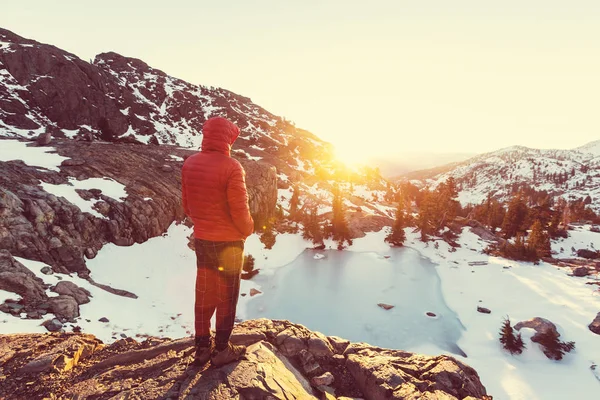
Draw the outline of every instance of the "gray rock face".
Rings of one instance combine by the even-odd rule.
[[[63,326],[63,325],[58,319],[54,318],[55,319],[48,320],[43,323],[43,326],[50,332],[56,332],[61,330]]]
[[[18,294],[23,297],[23,301],[27,304],[35,303],[43,301],[47,298],[43,281],[35,276],[29,269],[13,258],[7,250],[0,250],[0,289]]]
[[[100,142],[90,143],[83,146],[78,142],[65,140],[55,140],[53,144],[60,155],[86,161],[82,163],[72,163],[61,172],[42,171],[19,162],[0,162],[0,248],[8,250],[12,255],[44,262],[52,267],[55,272],[86,272],[85,258],[93,258],[106,242],[124,245],[144,242],[150,238],[163,234],[174,221],[184,222],[185,217],[181,204],[180,172],[183,162],[169,161],[173,173],[163,173],[160,167],[171,154],[186,155],[194,152],[166,146],[144,146],[113,143],[109,146]],[[64,198],[55,196],[42,190],[40,182],[68,185],[68,177],[79,179],[102,177],[110,178],[126,186],[127,197],[123,200],[110,198],[95,189],[77,192],[85,199],[97,201],[95,208],[104,218],[83,212]],[[241,160],[247,172],[246,178],[249,194],[250,209],[257,221],[265,220],[274,214],[277,197],[276,174],[274,169],[268,165],[253,161]],[[146,201],[149,196],[153,201]]]
[[[600,335],[600,311],[595,318],[590,324],[588,327],[590,330],[591,331],[598,335]]]
[[[61,295],[67,295],[73,297],[76,301],[78,305],[89,303],[91,295],[89,291],[85,289],[79,287],[75,284],[71,282],[67,281],[61,281],[51,290]]]
[[[74,321],[79,315],[79,307],[77,301],[73,297],[66,295],[59,295],[59,296],[50,298],[49,302],[51,307],[51,310],[57,317],[62,318],[68,321]]]
[[[322,335],[286,321],[263,320],[247,321],[235,327],[234,337],[245,341],[249,346],[245,359],[222,367],[197,368],[189,365],[193,358],[193,338],[170,340],[150,338],[141,344],[130,338],[118,341],[106,347],[91,335],[74,334],[26,335],[0,335],[0,360],[5,378],[0,388],[0,398],[49,398],[51,393],[58,398],[194,398],[219,400],[242,399],[340,399],[344,398],[367,399],[491,399],[473,369],[448,356],[428,357],[406,352],[382,349],[364,344],[350,344],[343,354],[317,357],[304,348],[296,356],[285,356],[277,338],[287,338],[282,345],[293,335],[303,344],[314,338],[322,339]],[[334,343],[343,343],[344,339],[335,339]],[[69,374],[56,373],[72,370]]]

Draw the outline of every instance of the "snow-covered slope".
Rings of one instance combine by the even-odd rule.
[[[583,146],[577,148],[574,150],[579,151],[585,153],[589,153],[595,155],[596,157],[600,157],[600,140],[598,140],[589,143]]]
[[[477,156],[455,166],[451,169],[425,181],[433,187],[453,176],[460,190],[459,198],[462,204],[480,204],[489,194],[497,198],[505,200],[512,194],[522,188],[530,188],[539,191],[545,191],[554,196],[561,196],[569,200],[585,199],[589,195],[592,199],[592,207],[596,210],[600,210],[600,140],[573,150],[546,150],[515,146]]]

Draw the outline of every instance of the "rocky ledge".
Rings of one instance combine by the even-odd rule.
[[[200,368],[190,365],[193,358],[193,337],[175,340],[150,338],[142,342],[125,339],[106,345],[92,335],[60,333],[0,335],[0,398],[55,399],[267,399],[490,399],[475,370],[449,356],[430,357],[401,351],[384,349],[335,337],[327,337],[290,321],[250,320],[236,326],[231,341],[249,346],[246,359],[217,369],[211,366]]]

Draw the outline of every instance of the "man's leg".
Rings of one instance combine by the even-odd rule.
[[[215,342],[217,350],[222,350],[227,347],[234,325],[240,286],[240,272],[233,274],[224,274],[220,277],[218,286],[219,296],[219,301],[216,308],[216,335]]]
[[[221,267],[218,287],[219,299],[216,312],[216,337],[215,339],[217,352],[212,358],[213,365],[218,366],[239,360],[245,354],[246,350],[245,346],[234,345],[229,342],[235,320],[236,311],[239,294],[241,269],[243,261],[243,242],[234,242],[223,250],[220,257]]]
[[[206,348],[210,346],[210,323],[218,302],[218,292],[215,290],[218,286],[218,277],[215,271],[208,268],[197,268],[197,272],[195,296],[195,337],[196,347],[201,348]]]

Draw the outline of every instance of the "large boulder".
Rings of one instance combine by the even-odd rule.
[[[590,323],[588,327],[590,330],[591,331],[598,335],[600,335],[600,311],[596,316],[594,320]]]
[[[74,321],[79,315],[79,310],[78,303],[75,298],[68,295],[59,295],[59,296],[50,298],[49,303],[50,303],[51,311],[58,317],[64,320],[69,321]]]
[[[35,276],[35,274],[22,264],[13,258],[11,254],[6,250],[0,250],[0,290],[12,292],[21,296],[25,304],[37,303],[43,301],[47,298],[43,281]]]
[[[344,352],[347,359],[347,367],[357,384],[369,400],[404,399],[442,398],[453,399],[462,399],[468,396],[482,398],[486,395],[486,391],[481,385],[477,371],[448,356],[426,357],[406,352],[383,349],[366,345],[353,344]]]
[[[78,305],[89,303],[91,295],[87,289],[81,288],[72,282],[68,281],[61,281],[53,288],[51,290],[61,295],[66,295],[70,296],[76,300]]]

